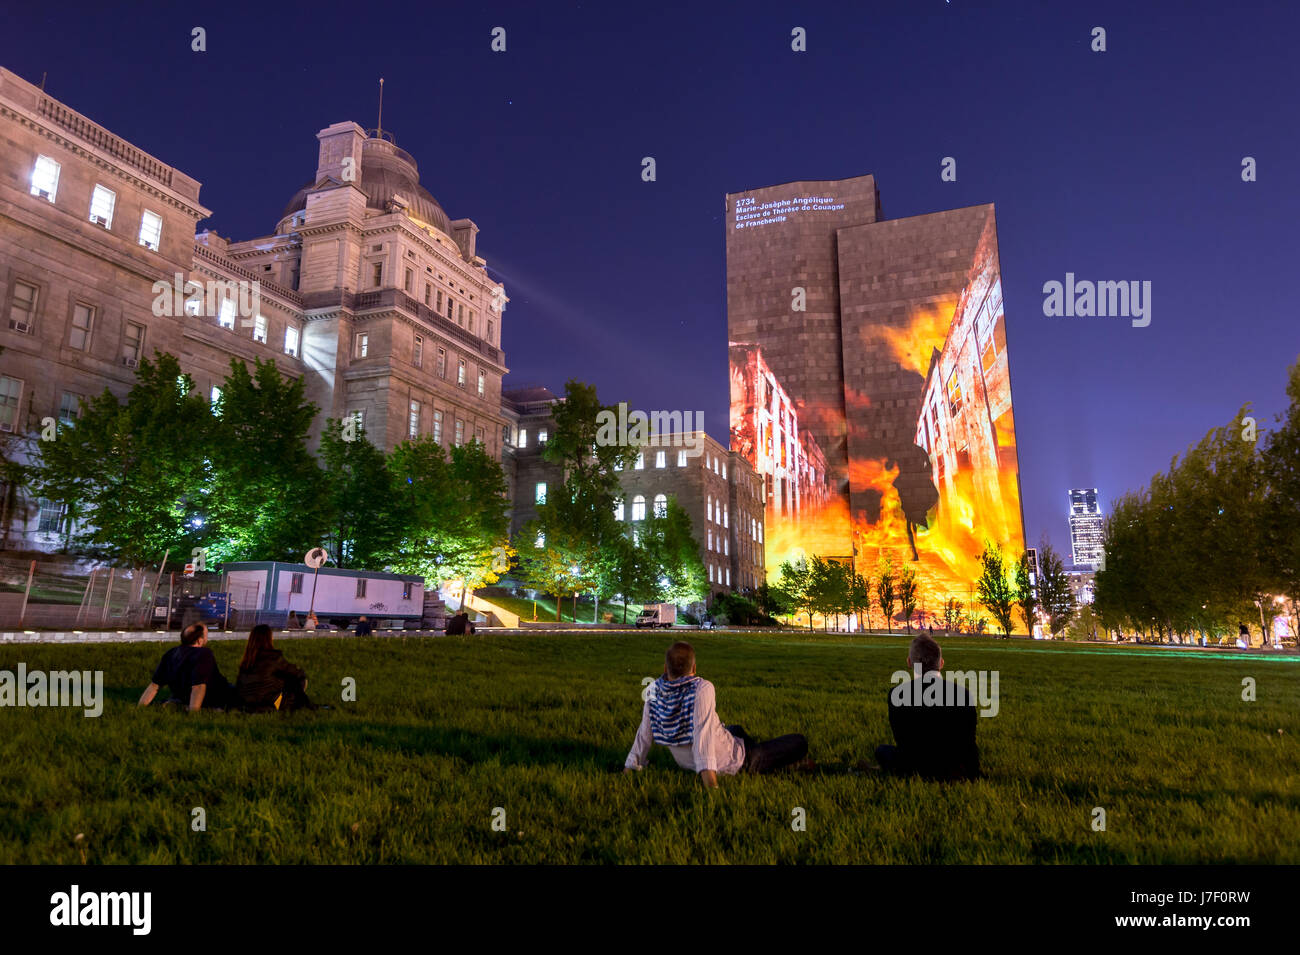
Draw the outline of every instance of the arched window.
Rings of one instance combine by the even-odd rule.
[[[667,516],[667,497],[663,494],[659,494],[654,497],[653,504],[653,512],[655,517],[659,518],[663,518]]]
[[[633,497],[632,506],[632,520],[637,521],[644,520],[646,515],[645,497],[641,495],[637,495]]]

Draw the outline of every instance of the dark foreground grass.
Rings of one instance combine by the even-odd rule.
[[[721,716],[760,737],[805,731],[820,773],[725,779],[710,793],[660,749],[639,776],[619,774],[641,710],[641,678],[659,673],[667,635],[541,633],[460,638],[282,640],[288,656],[308,668],[313,696],[336,710],[295,715],[181,714],[133,706],[163,645],[0,647],[0,670],[103,669],[109,699],[99,719],[62,709],[0,709],[0,863],[523,863],[552,862],[1067,863],[1300,862],[1300,664],[1258,658],[953,639],[944,643],[948,668],[1000,671],[1000,714],[978,726],[986,779],[972,784],[941,784],[849,774],[849,768],[889,738],[884,695],[905,654],[905,639],[694,633],[700,674],[716,682]],[[214,649],[227,677],[234,671],[239,645],[219,642]],[[339,702],[343,678],[356,679],[357,702]],[[1242,678],[1257,680],[1257,702],[1242,702]],[[195,807],[206,810],[207,830],[190,828]],[[1104,833],[1091,827],[1095,806],[1108,814]],[[790,828],[796,806],[805,812],[806,832]],[[506,832],[491,828],[496,808],[505,810]]]

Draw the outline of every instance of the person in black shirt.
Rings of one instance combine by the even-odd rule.
[[[449,636],[452,635],[466,635],[475,633],[475,626],[470,620],[468,614],[462,610],[461,612],[453,616],[447,620],[445,633]]]
[[[273,647],[271,626],[260,624],[252,627],[239,668],[235,690],[243,707],[252,712],[314,708],[306,694],[307,677],[304,670],[286,660],[281,652]]]
[[[187,705],[189,711],[203,709],[223,709],[232,703],[233,689],[220,673],[213,651],[207,646],[208,634],[206,625],[200,622],[186,627],[181,634],[181,644],[168,650],[163,656],[139,702],[139,706],[148,706],[154,699],[160,687],[165,684],[170,688],[170,701]]]
[[[916,774],[928,779],[941,780],[975,779],[980,776],[976,729],[979,714],[974,701],[963,687],[946,685],[940,703],[920,704],[909,681],[892,689],[889,695],[889,721],[897,745],[877,747],[876,756],[882,770],[900,775]],[[912,641],[908,657],[908,668],[912,671],[920,664],[923,680],[942,679],[943,658],[939,645],[927,635],[921,634]],[[933,672],[935,677],[924,676]]]
[[[358,620],[355,632],[357,636],[367,636],[372,635],[373,631],[372,625],[368,620],[366,615],[361,615]]]

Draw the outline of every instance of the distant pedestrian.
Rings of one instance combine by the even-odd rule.
[[[285,630],[286,629],[294,630],[301,629],[302,625],[295,611],[290,611],[286,624]]]
[[[355,631],[357,636],[368,636],[372,634],[373,628],[366,615],[361,615],[358,620]]]

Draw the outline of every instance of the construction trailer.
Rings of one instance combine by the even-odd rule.
[[[426,615],[425,580],[420,576],[327,567],[314,570],[306,564],[266,561],[229,562],[223,565],[231,611],[241,625],[253,622],[283,627],[292,613],[302,623],[311,608],[322,625],[347,628],[365,614],[375,628],[420,627]]]

